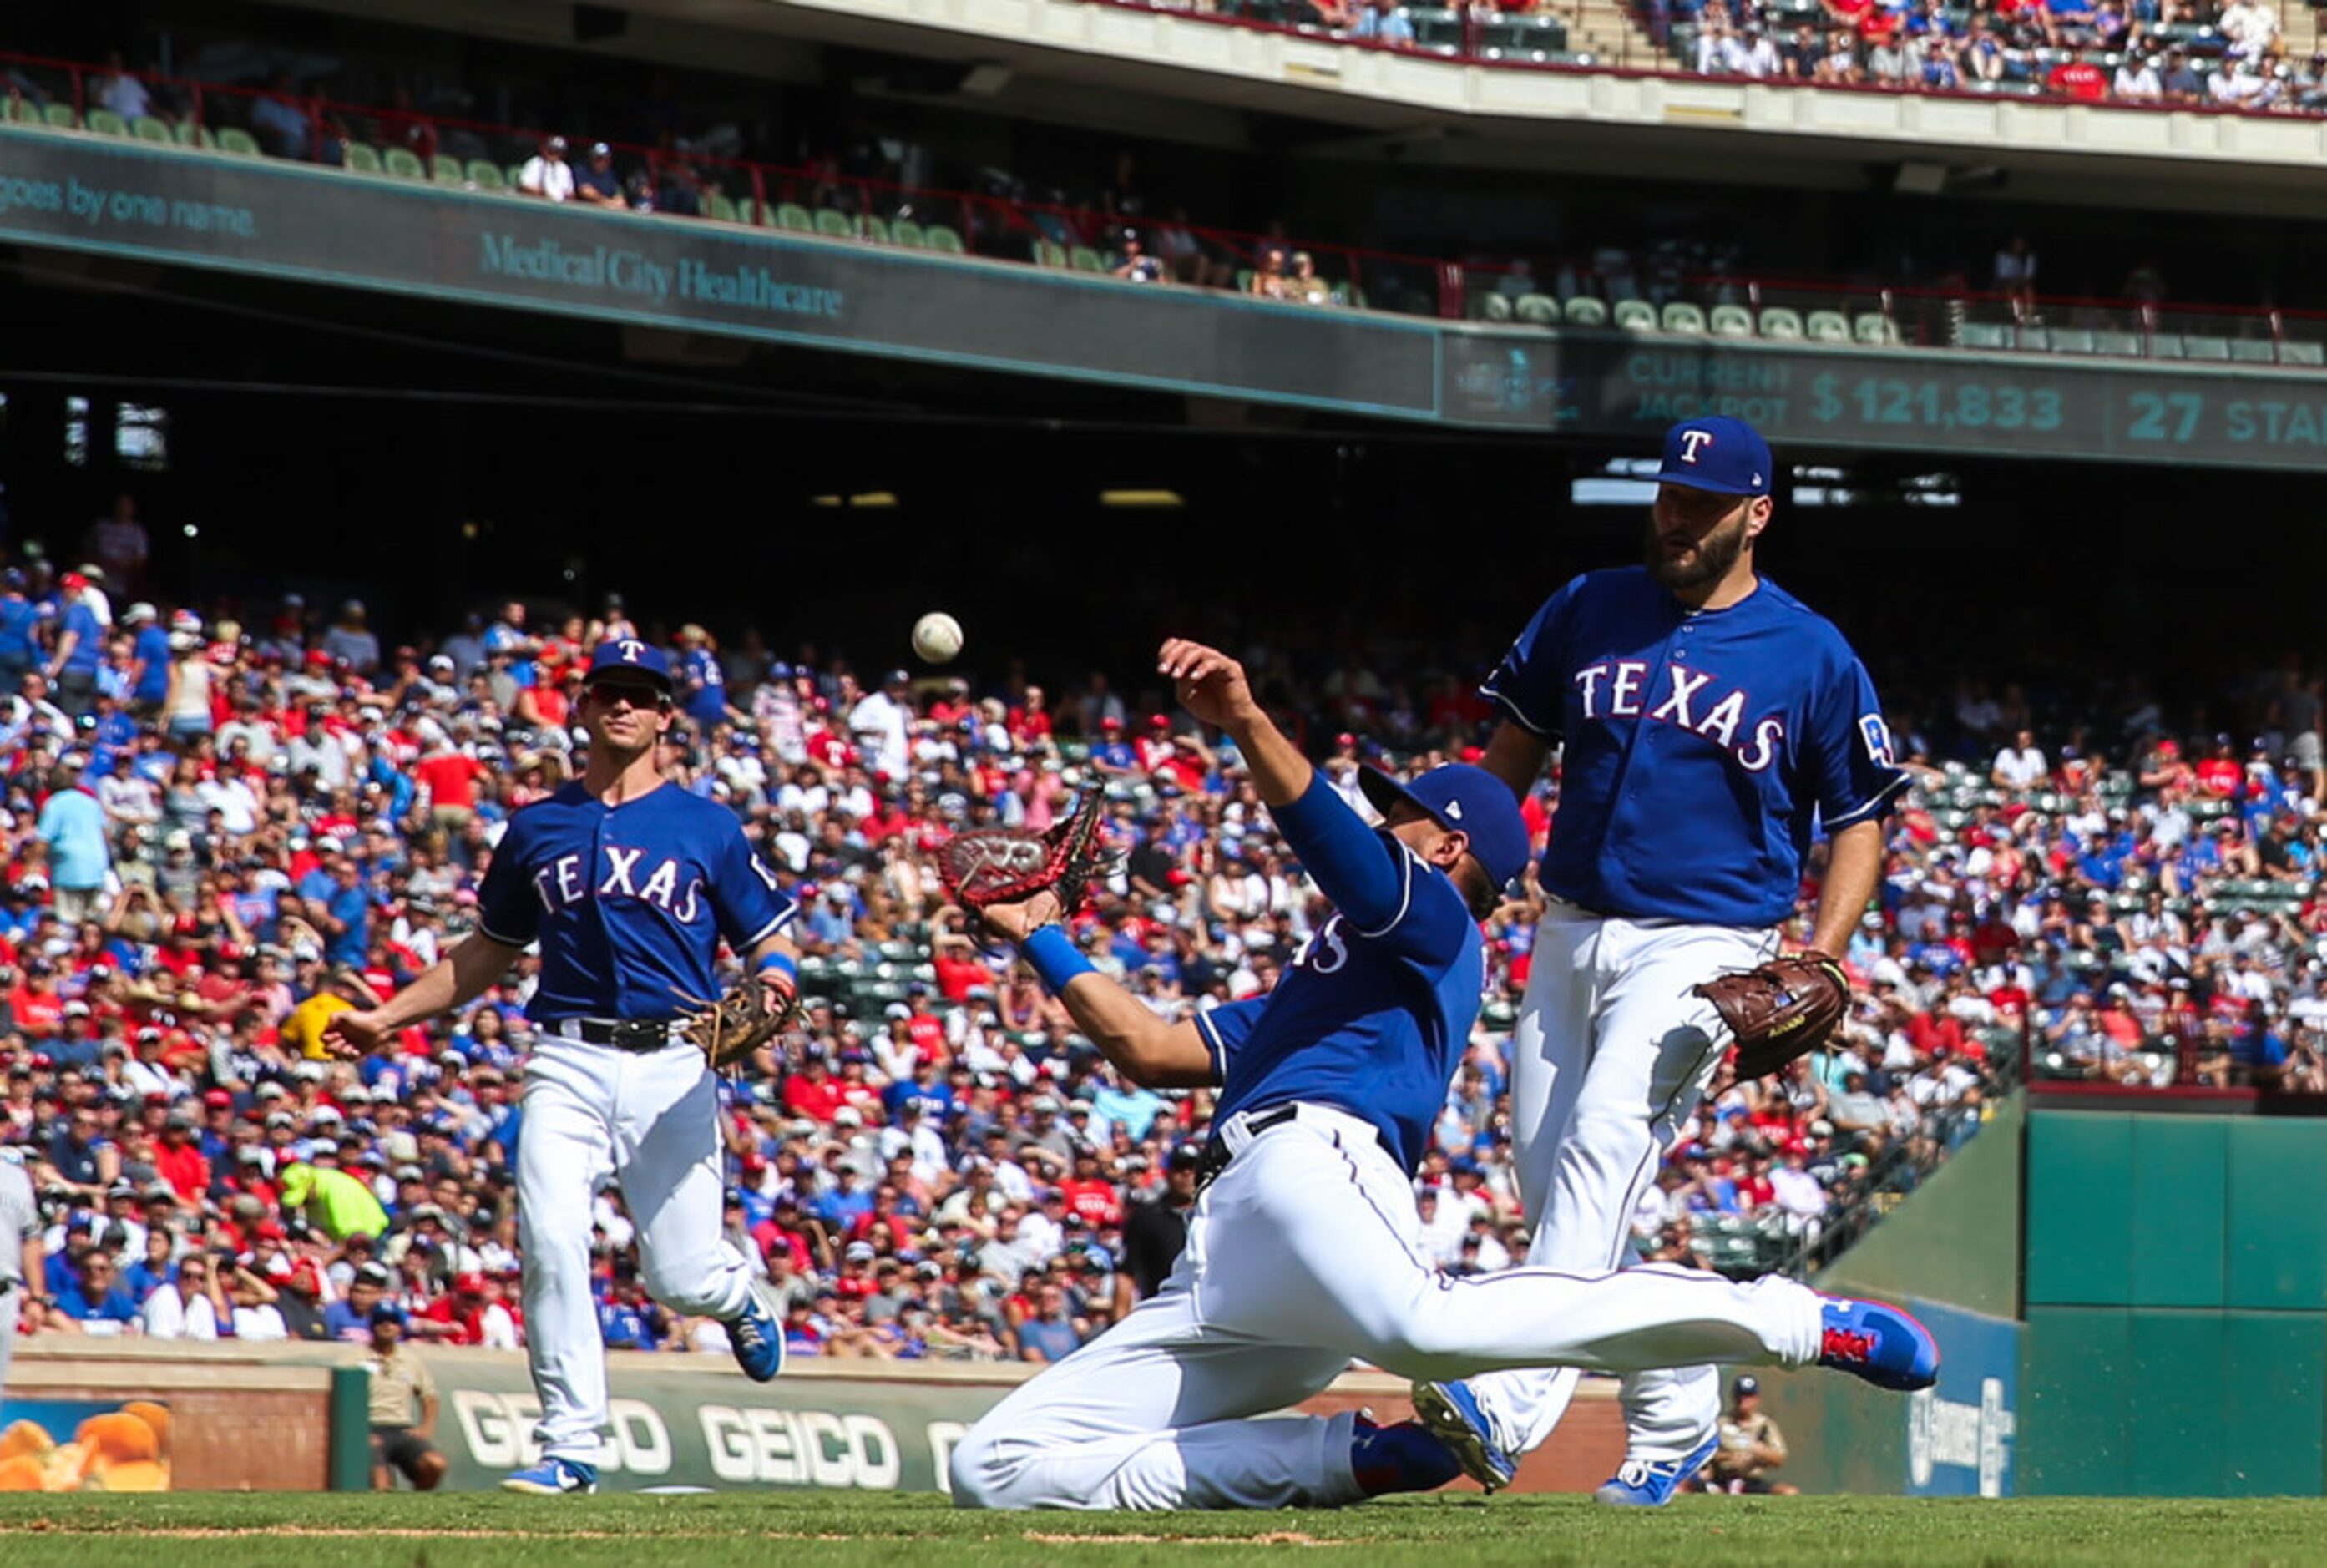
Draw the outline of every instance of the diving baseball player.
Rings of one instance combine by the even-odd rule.
[[[576,714],[591,737],[584,777],[513,816],[481,883],[479,930],[378,1009],[336,1013],[325,1031],[343,1047],[368,1051],[401,1029],[469,1002],[495,982],[529,944],[540,944],[540,983],[527,1009],[543,1033],[527,1065],[517,1174],[528,1357],[540,1406],[540,1463],[504,1479],[507,1489],[547,1494],[594,1490],[600,1428],[608,1416],[604,1356],[591,1283],[592,1199],[599,1185],[617,1183],[637,1232],[646,1289],[670,1310],[724,1321],[743,1371],[764,1383],[782,1368],[782,1331],[744,1256],[723,1238],[721,1151],[715,1078],[701,1050],[675,1032],[678,1013],[720,994],[714,969],[721,939],[750,960],[777,1006],[797,988],[797,952],[782,933],[794,910],[727,809],[668,783],[655,771],[655,744],[672,722],[673,684],[665,654],[644,641],[621,639],[595,649]]]
[[[1773,461],[1759,433],[1738,420],[1708,416],[1668,431],[1641,565],[1579,575],[1544,603],[1481,688],[1505,713],[1482,764],[1521,795],[1532,788],[1556,741],[1564,742],[1560,794],[1540,877],[1549,897],[1512,1043],[1511,1107],[1522,1202],[1535,1227],[1529,1265],[1569,1272],[1607,1271],[1625,1260],[1631,1217],[1728,1044],[1713,1007],[1691,987],[1775,954],[1779,925],[1792,916],[1815,823],[1829,836],[1828,860],[1810,946],[1837,958],[1878,882],[1886,805],[1902,785],[1871,680],[1836,628],[1755,572],[1754,546],[1772,514]],[[1578,1374],[1561,1368],[1417,1386],[1416,1408],[1490,1489],[1509,1481],[1518,1455],[1543,1442],[1565,1409]],[[1631,1377],[1623,1393],[1630,1435],[1625,1464],[1595,1495],[1607,1502],[1661,1505],[1718,1445],[1719,1384],[1713,1367]]]
[[[1421,1255],[1411,1180],[1478,1010],[1484,963],[1478,921],[1527,861],[1527,833],[1508,785],[1473,767],[1444,766],[1405,787],[1371,770],[1360,776],[1386,825],[1373,831],[1259,711],[1239,665],[1216,650],[1176,639],[1159,657],[1188,712],[1235,739],[1280,830],[1336,909],[1272,994],[1170,1025],[1083,960],[1056,917],[1055,893],[988,909],[988,927],[1012,940],[1084,1031],[1127,1074],[1153,1084],[1220,1084],[1204,1185],[1189,1217],[1187,1246],[1164,1288],[1108,1332],[1015,1390],[970,1429],[951,1453],[956,1503],[986,1507],[1135,1508],[1325,1506],[1444,1484],[1460,1467],[1454,1451],[1416,1422],[1380,1428],[1359,1416],[1267,1418],[1323,1388],[1356,1355],[1407,1376],[1439,1378],[1491,1367],[1566,1365],[1620,1370],[1701,1360],[1831,1365],[1890,1388],[1918,1389],[1936,1378],[1937,1347],[1895,1308],[1830,1300],[1783,1278],[1746,1285],[1688,1270],[1519,1270],[1468,1279],[1438,1273]]]

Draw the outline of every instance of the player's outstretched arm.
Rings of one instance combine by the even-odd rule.
[[[1827,864],[1810,939],[1812,948],[1837,959],[1847,952],[1849,941],[1874,895],[1882,873],[1884,850],[1883,826],[1878,819],[1850,824],[1834,835],[1830,842]]]
[[[1193,1022],[1168,1023],[1111,979],[1089,966],[1056,919],[1061,910],[1056,894],[1046,889],[1023,901],[986,906],[982,917],[992,934],[1014,944],[1067,1009],[1079,1031],[1095,1043],[1107,1061],[1134,1083],[1149,1087],[1202,1087],[1216,1082],[1211,1053]]]
[[[1175,681],[1178,702],[1193,716],[1227,733],[1237,743],[1261,798],[1272,807],[1287,805],[1300,798],[1313,779],[1314,769],[1259,707],[1242,666],[1223,652],[1188,639],[1165,640],[1159,652],[1158,671]]]
[[[464,938],[408,985],[378,1007],[335,1013],[323,1026],[322,1036],[325,1047],[342,1059],[367,1055],[397,1031],[472,1001],[501,977],[523,950],[476,932]]]
[[[1408,899],[1407,864],[1385,853],[1381,841],[1258,707],[1241,664],[1219,650],[1186,639],[1170,639],[1159,652],[1159,671],[1175,680],[1179,702],[1198,720],[1219,726],[1237,742],[1262,799],[1271,807],[1276,825],[1327,898],[1363,932],[1375,932],[1396,923]]]

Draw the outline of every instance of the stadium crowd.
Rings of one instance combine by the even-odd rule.
[[[932,881],[922,853],[965,823],[1044,826],[1079,789],[1106,789],[1121,867],[1078,929],[1090,957],[1166,1016],[1266,991],[1300,954],[1319,907],[1226,746],[1092,676],[1055,689],[774,658],[755,634],[637,626],[616,599],[589,615],[510,603],[407,646],[381,639],[360,603],[171,606],[143,598],[144,525],[126,499],[87,537],[77,570],[34,559],[0,582],[0,1146],[31,1171],[48,1225],[37,1332],[363,1339],[379,1301],[402,1306],[419,1341],[511,1346],[522,1337],[510,1153],[523,1131],[526,968],[467,1012],[359,1063],[330,1059],[318,1037],[330,1013],[392,990],[472,927],[477,880],[508,817],[573,772],[578,661],[607,633],[666,639],[685,678],[669,776],[735,810],[796,901],[808,1010],[768,1062],[725,1089],[728,1230],[777,1285],[794,1355],[1057,1358],[1152,1292],[1176,1251],[1210,1096],[1150,1091],[1117,1078],[1030,977],[977,942]],[[2025,1072],[2327,1090],[2321,1052],[2319,683],[2291,670],[2244,695],[2255,732],[2182,748],[2156,707],[2136,698],[2107,748],[2074,731],[2040,745],[2023,698],[1974,686],[1899,720],[1920,783],[1894,821],[1889,877],[1848,956],[1861,988],[1846,1041],[1774,1082],[1718,1082],[1635,1221],[1644,1253],[1749,1273],[1846,1229],[1977,1131],[1995,1091]],[[1416,1190],[1434,1253],[1451,1272],[1500,1270],[1522,1252],[1503,1100],[1508,1037],[1540,896],[1527,887],[1490,920],[1489,996]],[[1415,768],[1476,745],[1491,716],[1460,669],[1414,677],[1263,655],[1266,687],[1347,791],[1368,761]],[[643,1295],[619,1192],[596,1201],[602,1326],[618,1348],[724,1349],[716,1323],[672,1321]],[[1527,807],[1538,835],[1558,807],[1550,783]]]

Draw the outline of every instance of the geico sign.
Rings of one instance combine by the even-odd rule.
[[[885,1423],[869,1415],[706,1405],[698,1412],[714,1475],[720,1480],[888,1490],[899,1485],[901,1468],[897,1442]]]
[[[453,1392],[452,1404],[458,1427],[474,1461],[485,1469],[522,1469],[538,1461],[541,1452],[533,1430],[539,1418],[539,1405],[532,1395],[463,1389]],[[657,1478],[668,1473],[674,1462],[670,1437],[662,1417],[651,1405],[635,1399],[616,1398],[610,1403],[611,1435],[603,1442],[598,1462],[602,1470]]]

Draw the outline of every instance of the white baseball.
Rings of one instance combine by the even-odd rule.
[[[960,623],[950,614],[941,611],[932,611],[922,615],[912,629],[911,640],[914,650],[924,660],[932,664],[944,664],[955,658],[963,647],[964,636]]]

